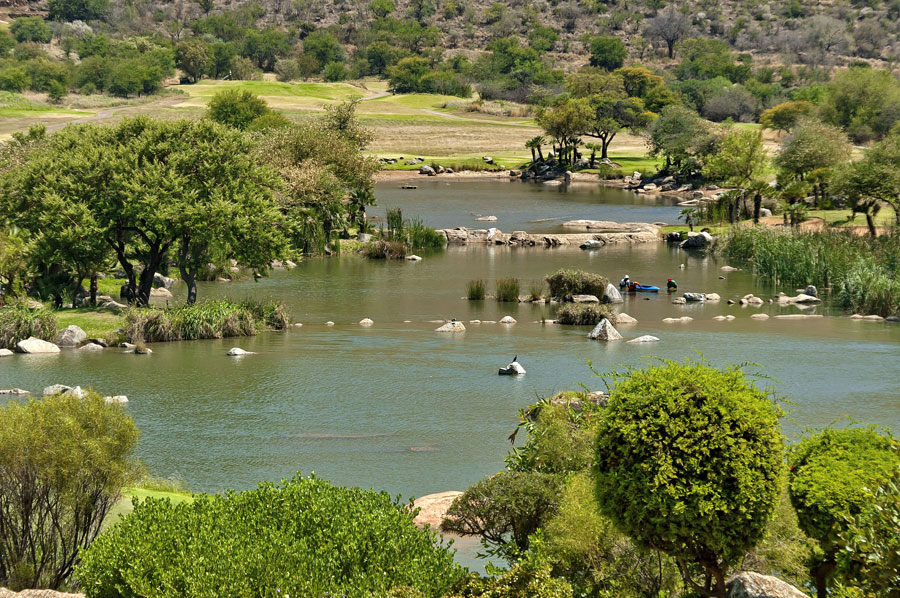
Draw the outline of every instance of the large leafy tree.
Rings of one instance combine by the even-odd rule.
[[[52,136],[40,152],[32,152],[24,165],[7,173],[3,180],[6,213],[22,227],[33,227],[49,220],[69,224],[72,229],[102,241],[111,251],[127,276],[126,298],[144,306],[148,303],[154,275],[173,261],[188,285],[190,302],[196,298],[196,274],[208,263],[233,259],[262,272],[270,261],[285,254],[286,241],[274,194],[279,185],[276,173],[253,158],[251,142],[242,133],[210,121],[157,121],[141,117],[126,120],[114,127],[72,126]]]
[[[735,222],[746,209],[746,201],[750,195],[756,195],[755,184],[761,182],[768,162],[768,154],[762,143],[762,132],[758,130],[734,129],[726,134],[720,142],[717,153],[709,157],[703,171],[708,178],[724,182],[728,185],[736,187],[737,191],[730,196],[729,211],[729,222]],[[758,210],[754,216],[758,220]]]
[[[574,161],[575,153],[574,149],[579,141],[579,136],[590,129],[594,117],[592,108],[587,98],[565,99],[548,108],[539,110],[536,120],[537,124],[558,144],[560,152],[560,159],[564,162]]]
[[[677,105],[665,106],[658,118],[650,125],[648,142],[651,156],[665,156],[667,169],[673,168],[679,172],[690,174],[700,169],[703,157],[712,145],[713,139],[712,125],[690,109]]]
[[[778,423],[780,412],[769,396],[755,387],[736,366],[721,371],[702,362],[664,362],[658,367],[611,374],[613,384],[606,415],[600,419],[596,440],[594,471],[596,494],[601,511],[640,546],[663,551],[674,557],[688,586],[702,596],[724,598],[726,572],[761,540],[779,495],[783,470],[783,442]]]
[[[893,206],[896,224],[900,225],[900,173],[897,169],[897,165],[900,160],[900,132],[894,132],[881,142],[875,144],[859,161],[847,164],[842,168],[837,170],[832,178],[832,188],[834,193],[846,197],[854,213],[864,213],[869,231],[872,237],[877,235],[875,219],[884,205]]]
[[[784,172],[795,178],[803,180],[813,171],[820,169],[830,169],[849,159],[851,147],[846,135],[840,129],[817,120],[804,118],[796,122],[790,135],[784,139],[779,152],[775,159],[776,165]]]

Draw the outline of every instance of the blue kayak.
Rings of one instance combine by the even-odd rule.
[[[644,285],[636,284],[633,288],[627,289],[626,293],[627,292],[649,292],[654,293],[660,291],[660,287],[649,285]],[[626,289],[621,284],[619,289]]]

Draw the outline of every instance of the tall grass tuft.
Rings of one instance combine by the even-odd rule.
[[[368,243],[360,250],[365,256],[371,259],[405,259],[408,249],[404,242],[381,239]]]
[[[569,295],[583,294],[594,295],[600,299],[604,296],[606,287],[609,281],[602,276],[580,270],[570,269],[562,269],[546,277],[550,290],[550,297],[563,298]]]
[[[421,219],[416,218],[407,221],[405,226],[406,234],[406,242],[410,249],[416,250],[421,249],[441,249],[446,243],[446,238],[444,234],[440,233],[434,229],[426,226]]]
[[[51,342],[55,337],[58,331],[56,315],[50,310],[42,308],[36,309],[30,309],[24,305],[18,304],[0,309],[0,348],[12,349],[20,341],[33,336]]]
[[[605,318],[615,325],[616,315],[612,308],[606,304],[585,304],[567,303],[560,306],[557,312],[557,323],[564,325],[595,325]]]
[[[520,291],[520,284],[518,278],[504,278],[496,281],[496,291],[495,295],[497,300],[501,302],[518,302]]]
[[[900,312],[900,243],[896,237],[883,237],[876,239],[858,236],[846,231],[818,231],[812,232],[782,231],[757,227],[739,227],[733,229],[725,239],[722,250],[727,257],[749,263],[756,274],[782,286],[794,287],[812,284],[823,287],[833,286],[842,307],[862,313],[886,316]]]
[[[543,298],[544,282],[545,281],[539,280],[533,282],[530,286],[529,290],[529,294],[532,301],[537,301]]]
[[[157,342],[221,338],[241,336],[252,336],[261,328],[284,329],[290,321],[282,306],[271,303],[262,303],[251,301],[237,303],[226,300],[216,300],[162,310],[152,308],[132,309],[125,313],[125,338],[131,342]]]
[[[467,292],[466,290],[467,299],[472,300],[484,300],[486,293],[486,286],[484,280],[478,279],[480,280],[470,280],[467,284]]]

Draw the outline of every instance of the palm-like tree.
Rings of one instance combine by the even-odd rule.
[[[539,135],[530,139],[525,143],[525,147],[531,150],[532,158],[533,163],[537,161],[536,158],[540,157],[540,161],[544,160],[542,153],[542,145],[546,143],[546,137],[543,135]]]
[[[760,214],[763,198],[771,196],[775,190],[769,184],[762,180],[753,180],[745,190],[745,195],[753,198],[753,212],[752,217],[755,224],[759,223]]]

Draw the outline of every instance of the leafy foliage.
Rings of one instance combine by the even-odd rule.
[[[252,121],[267,114],[269,109],[265,101],[248,90],[234,89],[225,89],[215,94],[210,101],[207,110],[207,116],[213,121],[239,129],[246,129]]]
[[[50,310],[41,308],[37,309],[31,309],[22,304],[16,304],[0,309],[0,348],[12,349],[20,341],[33,336],[42,340],[51,341],[55,338],[58,328],[55,314]]]
[[[466,293],[467,299],[472,300],[483,300],[485,297],[486,286],[484,280],[478,279],[480,280],[472,280],[467,282]]]
[[[278,484],[262,483],[255,490],[197,497],[193,502],[174,505],[170,501],[150,499],[136,503],[134,511],[90,546],[76,575],[88,594],[139,597],[150,591],[161,598],[189,595],[200,597],[252,595],[264,588],[270,595],[301,596],[341,595],[352,598],[386,595],[397,586],[413,588],[429,598],[439,598],[463,572],[453,561],[453,552],[441,545],[435,532],[416,529],[411,511],[385,494],[354,488],[336,487],[321,479],[296,477]]]
[[[606,319],[615,324],[615,312],[609,305],[592,303],[583,304],[579,303],[566,303],[559,307],[556,314],[557,323],[564,325],[597,325],[601,320]]]
[[[600,275],[580,270],[570,269],[562,269],[546,277],[551,297],[558,298],[564,298],[570,295],[582,294],[593,295],[602,300],[609,281]]]
[[[133,453],[138,435],[134,423],[118,405],[109,405],[96,393],[90,392],[84,397],[62,394],[7,405],[0,410],[0,584],[14,589],[33,588],[57,588],[67,584],[86,547],[98,536],[104,519],[120,496],[120,489],[131,480],[134,469]]]
[[[602,512],[639,545],[664,551],[677,560],[686,582],[716,596],[724,596],[725,572],[761,539],[778,497],[782,470],[783,441],[778,426],[779,410],[766,394],[754,387],[737,366],[721,370],[691,360],[681,363],[666,360],[659,366],[610,374],[613,385],[606,416],[599,421],[594,468],[597,498]],[[706,573],[707,581],[702,587],[692,581],[689,563],[695,563]]]

